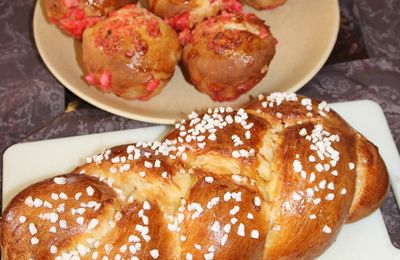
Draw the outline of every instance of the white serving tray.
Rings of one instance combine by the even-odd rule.
[[[76,166],[85,162],[86,157],[101,152],[103,148],[141,140],[146,141],[159,139],[170,129],[165,126],[154,127],[65,138],[12,145],[4,154],[3,185],[3,206],[7,205],[12,198],[22,189],[32,183],[51,176],[64,173],[73,170]],[[364,259],[378,259],[400,259],[400,250],[392,246],[380,211],[376,211],[374,214],[356,223],[344,226],[335,243],[322,255],[319,259]],[[357,101],[332,104],[333,108],[340,114],[355,128],[378,146],[389,171],[391,184],[397,200],[400,201],[400,158],[389,129],[386,119],[379,105],[371,101]]]

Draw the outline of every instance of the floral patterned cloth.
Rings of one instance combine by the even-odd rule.
[[[49,72],[42,63],[36,50],[31,31],[31,22],[35,1],[21,0],[0,0],[0,90],[0,153],[3,154],[7,147],[18,142],[40,140],[53,138],[150,126],[150,124],[123,118],[103,111],[89,105],[68,92]],[[400,150],[400,1],[395,0],[372,1],[368,0],[340,0],[342,18],[341,29],[337,43],[327,65],[298,93],[332,102],[362,99],[370,99],[379,103],[384,111],[398,149]],[[400,213],[392,193],[391,192],[381,208],[393,244],[400,249]],[[2,157],[0,163],[0,172],[2,168]]]

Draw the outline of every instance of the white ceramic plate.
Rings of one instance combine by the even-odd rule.
[[[16,194],[29,185],[45,178],[71,171],[78,165],[85,163],[86,157],[100,152],[106,147],[138,141],[147,141],[159,139],[171,128],[164,126],[145,128],[73,137],[12,145],[4,154],[3,181],[3,206],[5,207]],[[324,260],[351,260],[355,259],[382,260],[400,259],[400,250],[392,246],[381,214],[379,210],[366,218],[353,224],[344,225],[335,242],[319,259]],[[351,102],[332,104],[332,107],[352,125],[376,145],[379,149],[388,169],[392,188],[398,202],[400,202],[400,158],[382,110],[376,103],[369,101]]]
[[[276,9],[257,12],[253,9],[246,7],[245,12],[253,12],[266,21],[278,42],[276,55],[272,62],[267,76],[252,90],[235,101],[222,103],[214,102],[206,95],[196,91],[194,87],[184,79],[181,70],[178,66],[174,76],[161,94],[146,102],[125,100],[112,94],[105,94],[99,91],[95,87],[87,85],[83,78],[83,73],[79,65],[81,62],[80,43],[65,35],[57,28],[46,20],[40,0],[37,2],[33,19],[33,28],[36,45],[43,60],[51,72],[62,84],[79,97],[104,110],[128,118],[155,123],[172,124],[179,118],[193,111],[201,111],[209,107],[226,106],[238,107],[248,102],[249,98],[262,93],[279,91],[294,92],[306,84],[320,69],[326,61],[335,43],[339,27],[340,15],[337,0],[289,0],[286,4]]]

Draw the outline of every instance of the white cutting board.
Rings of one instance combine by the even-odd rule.
[[[170,128],[164,126],[154,127],[65,138],[12,145],[4,154],[3,185],[3,206],[7,205],[12,198],[22,189],[32,183],[51,176],[68,172],[76,166],[85,162],[86,157],[101,152],[103,148],[138,141],[148,141],[161,138]],[[344,226],[336,242],[319,258],[336,260],[349,259],[386,259],[400,259],[400,250],[392,246],[380,211],[376,211],[374,214],[356,223]],[[355,128],[378,146],[389,171],[391,184],[397,200],[400,201],[400,158],[383,113],[379,105],[371,101],[342,102],[330,105],[340,114]]]

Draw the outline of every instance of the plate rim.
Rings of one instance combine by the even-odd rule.
[[[176,123],[180,118],[171,119],[158,116],[149,116],[133,113],[123,109],[116,108],[111,105],[108,105],[95,99],[69,84],[58,72],[48,60],[44,58],[43,51],[43,47],[37,39],[38,37],[38,23],[39,8],[42,8],[41,1],[37,1],[35,7],[32,19],[33,19],[32,28],[33,26],[33,36],[36,47],[41,59],[55,79],[61,83],[62,85],[81,99],[90,104],[107,112],[130,119],[136,120],[149,123],[171,125]],[[339,0],[333,0],[334,4],[334,8],[332,16],[335,25],[334,33],[330,34],[330,38],[329,43],[323,54],[319,60],[311,70],[300,80],[290,88],[284,92],[295,92],[303,87],[322,69],[332,52],[336,42],[340,27],[340,13]]]

